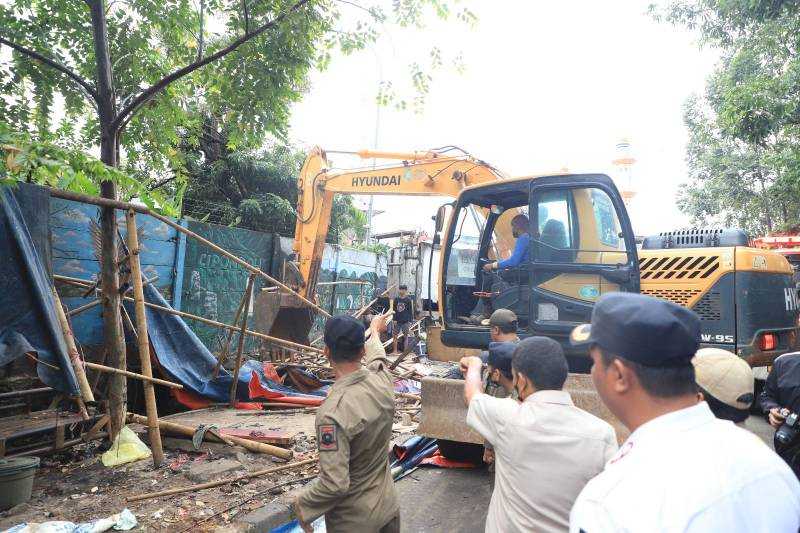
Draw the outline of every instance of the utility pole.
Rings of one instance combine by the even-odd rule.
[[[366,236],[365,238],[366,244],[370,244],[372,239],[372,221],[374,214],[374,195],[370,195],[368,203]],[[378,149],[378,140],[380,121],[380,103],[376,102],[376,113],[373,146],[374,151]],[[376,159],[372,158],[372,168],[376,169]]]

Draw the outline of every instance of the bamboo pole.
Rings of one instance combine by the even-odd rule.
[[[60,299],[56,290],[52,286],[52,292],[54,300],[57,317],[60,324],[68,352],[70,361],[73,367],[79,386],[82,400],[86,402],[95,402],[94,396],[84,370],[80,356],[76,346],[73,334],[69,324]]]
[[[230,345],[234,330],[229,329],[227,333],[225,343],[222,350],[219,355],[218,360],[212,375],[215,379],[217,377],[222,366],[227,358],[230,349]],[[248,292],[245,291],[234,316],[233,323],[235,325],[239,322],[242,311],[247,303]]]
[[[102,300],[98,299],[82,306],[72,309],[67,312],[67,316],[71,317],[81,313],[98,305],[102,303]],[[142,284],[147,285],[154,282],[158,279],[157,275],[152,278],[146,279]],[[59,276],[53,276],[58,280]],[[121,307],[121,310],[124,311],[124,307]]]
[[[97,299],[82,306],[73,309],[68,311],[67,315],[71,317],[75,315],[79,314],[96,306],[101,304],[103,302],[99,299]]]
[[[317,461],[318,457],[314,457],[300,461],[244,474],[230,478],[194,485],[150,493],[148,493],[126,498],[128,502],[133,502],[138,501],[188,492],[194,492],[227,484],[236,482],[241,480],[248,479],[295,468],[311,464]]]
[[[286,449],[264,443],[253,441],[230,435],[226,435],[225,438],[237,445],[256,453],[261,453],[270,455],[287,460],[291,458],[293,454],[291,450]],[[196,428],[160,419],[158,423],[161,430],[170,433],[186,436],[192,438],[196,432]],[[145,425],[147,424],[147,418],[133,413],[129,413],[128,418],[130,422]],[[206,432],[206,439],[220,442],[224,442],[220,437],[209,432]]]
[[[152,379],[151,357],[143,290],[142,275],[140,261],[140,249],[136,219],[136,213],[132,210],[128,210],[126,214],[127,234],[129,261],[134,297],[138,353],[140,360],[142,375],[146,378]],[[147,419],[148,434],[153,458],[154,465],[157,469],[165,459],[161,440],[154,386],[151,380],[144,380],[143,384]]]
[[[68,284],[77,285],[83,287],[91,287],[94,283],[92,281],[55,274],[53,276],[54,280],[63,282]]]
[[[177,389],[184,389],[183,385],[176,383],[144,375],[99,364],[86,361],[84,365],[89,368],[103,372],[117,374],[147,382]]]
[[[226,324],[189,313],[162,306],[144,301],[145,306],[167,313],[187,318],[222,328],[229,329],[238,330],[238,327]],[[287,345],[301,350],[322,353],[321,349],[308,346],[264,334],[250,330],[246,330],[245,334],[266,340],[274,343]],[[125,297],[126,300],[133,301],[131,297]]]
[[[229,403],[230,407],[234,408],[236,403],[236,397],[238,382],[238,378],[242,362],[245,339],[245,332],[247,328],[248,316],[249,314],[246,308],[252,296],[255,279],[255,275],[251,274],[248,279],[246,289],[242,299],[243,305],[241,322],[240,335],[238,339],[236,359],[229,397]]]
[[[145,301],[146,306],[171,314],[199,321],[211,325],[234,331],[240,329],[236,326],[226,324],[199,316],[150,303]],[[321,349],[301,344],[271,336],[250,330],[244,332],[248,335],[263,339],[267,341],[285,345],[293,347],[297,350],[304,351],[310,351],[318,353],[322,353]],[[77,284],[90,285],[91,281],[74,278],[69,278],[65,276],[55,275],[54,278],[59,281],[73,281]],[[145,285],[156,279],[156,277],[145,281]],[[133,301],[131,297],[125,297],[126,300]]]

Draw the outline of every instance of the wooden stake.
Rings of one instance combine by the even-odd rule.
[[[103,372],[117,374],[147,382],[177,389],[184,389],[183,385],[168,381],[131,372],[130,371],[122,370],[107,366],[89,362],[84,362],[86,367]]]
[[[293,451],[278,447],[244,439],[230,435],[225,435],[226,439],[235,444],[253,452],[271,455],[286,460],[290,459],[293,455]],[[160,429],[166,432],[181,435],[192,438],[196,432],[196,428],[160,419],[158,422]],[[147,424],[147,418],[137,414],[129,413],[128,418],[130,422],[145,425]],[[224,442],[221,438],[208,431],[206,434],[206,440]]]
[[[393,285],[389,287],[378,296],[365,306],[360,309],[354,316],[355,318],[359,318],[381,298],[387,295],[396,285]]]
[[[212,375],[215,379],[218,375],[221,367],[227,359],[234,330],[230,328],[227,333],[225,342]],[[239,323],[242,311],[247,305],[248,292],[246,290],[241,299],[233,320],[233,325]]]
[[[379,299],[387,295],[396,285],[392,285],[371,301],[360,309],[354,314],[354,318],[359,318],[376,303],[377,303]],[[323,339],[323,336],[319,336],[311,342],[312,345],[318,342]]]
[[[295,468],[311,464],[317,461],[317,457],[257,471],[240,475],[232,478],[172,489],[156,492],[143,494],[126,498],[128,502],[132,502],[188,492],[194,492],[227,484],[246,479],[248,479]]]
[[[242,300],[243,304],[240,333],[238,340],[237,353],[233,376],[233,380],[231,386],[229,398],[229,404],[231,408],[235,408],[238,382],[238,378],[243,357],[243,352],[245,340],[245,335],[249,315],[247,307],[252,297],[252,293],[255,279],[255,275],[251,274],[248,279],[246,289]]]
[[[140,249],[137,231],[136,216],[134,210],[128,210],[126,214],[127,232],[127,238],[129,251],[131,275],[134,297],[138,351],[143,376],[150,379],[143,382],[147,419],[148,433],[154,464],[157,469],[164,460],[163,450],[158,422],[158,415],[154,387],[152,381],[152,374],[150,348],[144,299],[140,258]]]
[[[67,348],[70,360],[76,376],[82,398],[86,402],[94,402],[94,396],[85,373],[79,353],[77,349],[72,331],[70,327],[60,299],[57,292],[53,286],[52,291],[54,299],[57,317],[59,321]]]

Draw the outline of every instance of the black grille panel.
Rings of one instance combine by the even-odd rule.
[[[709,291],[701,298],[693,308],[693,310],[702,320],[721,320],[722,314],[721,294],[717,291]]]

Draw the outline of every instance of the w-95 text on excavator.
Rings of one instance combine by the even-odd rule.
[[[791,267],[781,255],[748,247],[745,239],[711,231],[706,239],[678,232],[647,240],[640,253],[623,200],[612,179],[603,174],[556,174],[508,178],[491,165],[454,147],[420,152],[392,152],[363,151],[347,153],[384,162],[373,167],[342,170],[330,169],[326,152],[316,147],[309,153],[298,179],[298,214],[294,243],[297,290],[305,297],[313,298],[335,194],[446,196],[454,199],[437,211],[435,243],[441,245],[438,275],[438,300],[442,344],[452,347],[485,348],[489,341],[489,327],[479,320],[498,308],[510,308],[519,316],[519,336],[543,335],[556,339],[564,346],[572,372],[587,372],[590,359],[569,345],[568,336],[575,325],[589,321],[595,300],[608,291],[642,292],[673,301],[696,310],[704,322],[703,344],[720,346],[742,355],[753,365],[767,365],[776,356],[797,347],[797,298],[788,304],[786,288],[792,288]],[[453,428],[439,422],[429,436],[475,441],[463,432],[463,409],[458,381],[434,379],[423,385],[423,430],[426,420],[453,421]],[[310,311],[297,299],[284,295],[276,326],[302,330],[297,340],[306,341],[311,321]],[[578,403],[607,418],[585,379],[573,376],[573,389],[587,397]],[[526,250],[503,268],[494,268],[495,261],[511,257],[519,231],[520,214],[528,234]]]

